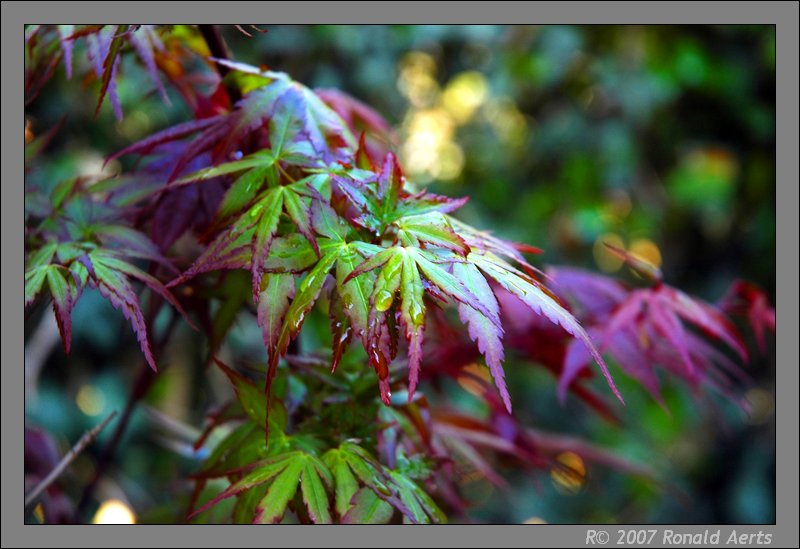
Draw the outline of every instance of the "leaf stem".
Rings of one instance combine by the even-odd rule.
[[[276,162],[277,167],[280,173],[291,183],[296,183],[296,179],[291,176],[280,164],[280,162]]]
[[[99,424],[90,430],[88,430],[42,481],[33,488],[25,498],[24,506],[27,508],[37,501],[42,492],[46,490],[66,469],[77,457],[99,434],[116,415],[118,411],[114,410]]]

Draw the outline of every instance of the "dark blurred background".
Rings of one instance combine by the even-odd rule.
[[[472,197],[458,217],[503,237],[544,248],[537,265],[573,265],[626,278],[621,265],[600,243],[613,242],[661,266],[666,282],[709,301],[719,300],[732,280],[745,277],[761,286],[775,303],[775,33],[771,26],[270,26],[248,36],[229,26],[222,30],[236,60],[284,71],[310,87],[338,87],[375,108],[397,129],[399,152],[408,177],[438,193]],[[557,401],[552,377],[510,361],[507,370],[516,413],[527,423],[543,429],[577,434],[620,455],[654,466],[663,477],[663,486],[618,472],[591,467],[578,485],[510,469],[503,471],[512,488],[505,491],[480,480],[465,488],[476,503],[472,517],[487,522],[764,523],[774,522],[774,352],[747,367],[755,382],[745,396],[753,408],[751,415],[712,393],[693,394],[676,382],[665,386],[669,414],[636,385],[617,375],[627,402],[622,427],[609,425],[572,400],[563,408]],[[56,436],[62,451],[113,408],[121,410],[139,362],[137,346],[119,344],[132,338],[119,315],[91,292],[76,307],[74,353],[65,359],[48,314],[26,323],[26,418]],[[132,508],[139,520],[169,520],[170,499],[187,490],[180,479],[193,468],[197,456],[173,440],[176,428],[188,436],[200,425],[204,406],[223,397],[224,389],[194,381],[200,346],[187,329],[168,351],[172,363],[139,413],[101,493]],[[107,104],[93,121],[94,99],[78,81],[67,81],[61,68],[26,114],[35,132],[44,132],[66,114],[65,124],[29,178],[43,186],[78,173],[98,173],[105,155],[190,116],[177,94],[166,107],[155,93],[141,97],[154,86],[139,65],[126,58],[119,92],[126,117],[117,123]],[[77,493],[95,465],[91,451],[78,458],[70,482]],[[261,343],[255,320],[240,322],[231,344],[250,345]],[[466,408],[480,406],[468,392],[453,389],[451,398]]]

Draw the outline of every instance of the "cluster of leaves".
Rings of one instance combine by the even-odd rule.
[[[119,72],[122,46],[127,43],[134,50],[149,73],[154,84],[164,101],[169,102],[166,92],[159,74],[158,65],[168,53],[154,26],[143,25],[28,25],[25,30],[27,56],[25,89],[27,103],[35,99],[42,87],[52,76],[59,62],[63,61],[67,79],[73,76],[73,51],[79,38],[85,41],[87,59],[95,78],[100,79],[101,84],[97,108],[98,112],[107,94],[118,119],[122,119],[122,110],[118,95],[116,82]]]
[[[48,196],[31,189],[26,194],[26,237],[28,246],[34,250],[27,258],[25,272],[25,308],[46,297],[50,297],[65,351],[69,353],[71,345],[71,311],[87,286],[98,290],[131,324],[147,362],[155,371],[156,365],[148,339],[148,320],[142,310],[138,293],[133,284],[133,279],[143,283],[156,295],[170,304],[192,325],[182,306],[159,279],[135,265],[136,260],[147,260],[168,270],[175,270],[152,241],[126,223],[124,213],[130,209],[125,200],[98,201],[97,196],[114,183],[93,181],[82,178],[74,178],[57,185]]]
[[[238,423],[215,448],[197,476],[198,495],[210,479],[227,477],[231,485],[190,514],[191,519],[226,498],[237,497],[233,513],[233,522],[273,523],[282,521],[289,509],[297,520],[316,523],[331,523],[335,518],[338,522],[367,524],[388,522],[397,516],[410,523],[445,522],[446,517],[435,502],[415,481],[430,475],[430,470],[418,462],[390,469],[364,448],[362,440],[332,437],[326,422],[314,419],[326,415],[320,410],[321,416],[305,415],[302,429],[289,433],[288,411],[282,405],[273,403],[272,412],[267,420],[267,400],[263,389],[217,360],[235,388],[237,400],[209,423],[206,435],[232,421]],[[302,397],[309,394],[303,382],[294,378],[296,386],[287,383],[285,393],[301,393],[295,403],[294,415],[298,415],[298,406],[320,408],[318,397],[335,392],[346,398],[358,399],[358,378],[349,376],[344,383],[326,379],[326,385],[316,384],[313,401]],[[374,440],[376,423],[352,421],[351,428]],[[263,435],[266,420],[270,426],[268,439]],[[364,408],[374,407],[374,403],[363,402]],[[205,436],[197,444],[204,444]]]
[[[661,368],[672,378],[681,380],[695,390],[704,385],[736,401],[740,387],[752,382],[743,367],[751,360],[751,352],[737,323],[747,327],[761,353],[766,353],[766,333],[775,331],[775,312],[762,291],[751,283],[736,280],[725,295],[714,305],[664,283],[659,271],[635,256],[617,250],[630,265],[640,281],[648,284],[631,285],[610,277],[571,267],[548,267],[547,274],[552,288],[579,320],[601,352],[607,355],[626,374],[635,379],[664,407],[657,370]],[[507,332],[506,345],[522,356],[549,369],[558,379],[558,395],[563,401],[569,391],[609,419],[616,421],[616,416],[606,402],[581,383],[593,375],[589,367],[591,356],[581,344],[541,321],[513,294],[499,290],[497,294]],[[477,358],[465,342],[444,323],[436,323],[437,334],[431,349],[431,376],[446,374],[457,376]]]
[[[490,280],[520,298],[532,311],[545,317],[579,339],[607,374],[603,361],[580,324],[538,280],[535,271],[519,252],[532,248],[510,244],[464,224],[447,215],[465,202],[413,190],[391,152],[381,161],[372,158],[339,116],[311,91],[282,74],[226,62],[229,67],[263,79],[263,84],[246,94],[231,113],[171,128],[123,150],[120,154],[148,152],[194,134],[171,173],[169,187],[201,186],[222,176],[235,175],[207,231],[208,246],[172,286],[186,282],[200,274],[226,269],[250,269],[252,277],[252,292],[269,357],[267,393],[275,376],[279,361],[323,291],[327,294],[334,335],[333,369],[353,336],[360,340],[379,379],[383,401],[389,403],[388,365],[397,357],[400,334],[408,342],[409,398],[413,398],[419,375],[426,309],[447,302],[454,303],[486,359],[508,410],[511,406],[502,371],[502,325]],[[209,151],[215,158],[238,157],[178,178],[185,165]],[[241,147],[247,142],[257,149],[246,154]]]
[[[61,64],[68,79],[75,74],[80,76],[84,85],[92,81],[99,82],[98,98],[95,109],[97,115],[107,97],[117,120],[124,118],[118,90],[118,82],[122,79],[124,54],[132,52],[136,61],[148,75],[155,91],[168,107],[171,103],[164,81],[168,82],[198,117],[214,115],[230,108],[230,99],[219,85],[219,77],[215,71],[190,71],[186,69],[199,59],[205,61],[210,54],[208,46],[196,26],[184,25],[26,25],[25,32],[26,64],[25,81],[25,105],[33,102]]]
[[[316,371],[314,376],[289,374],[274,387],[281,400],[272,402],[271,414],[266,418],[267,400],[262,387],[216,359],[236,391],[236,400],[210,415],[207,426],[195,447],[213,447],[201,470],[194,476],[196,487],[188,515],[190,521],[202,521],[210,508],[229,498],[237,499],[231,510],[234,523],[300,522],[305,523],[446,523],[443,506],[464,514],[470,503],[462,494],[462,488],[470,475],[478,475],[499,486],[506,485],[492,461],[497,458],[514,460],[518,467],[538,469],[565,468],[556,458],[566,452],[578,453],[584,460],[654,480],[654,472],[572,437],[552,434],[521,426],[499,406],[485,421],[452,410],[431,408],[425,396],[418,395],[410,402],[394,398],[392,407],[383,407],[370,395],[370,383],[360,376],[357,361],[348,361],[338,374]],[[326,363],[317,359],[289,358],[304,373]],[[224,477],[229,483],[227,488],[207,497],[209,484]],[[225,433],[215,445],[209,442],[214,433]],[[270,426],[267,440],[263,429],[267,420]],[[348,405],[331,406],[335,402]]]
[[[209,60],[230,73],[223,81],[209,76],[212,93],[205,97],[174,66],[156,28],[141,26],[27,27],[29,67],[25,92],[31,101],[62,58],[71,77],[73,45],[83,37],[95,77],[102,80],[98,108],[107,94],[119,118],[122,114],[114,87],[124,44],[131,44],[164,99],[163,73],[194,109],[195,119],[161,131],[108,157],[139,156],[143,161],[135,172],[101,181],[77,177],[46,192],[26,188],[25,307],[50,299],[66,351],[70,350],[72,309],[86,287],[95,288],[130,321],[148,365],[157,367],[148,332],[162,304],[168,303],[189,322],[190,314],[207,337],[210,356],[215,356],[241,309],[253,312],[268,354],[263,388],[218,362],[237,391],[238,401],[213,417],[199,447],[215,430],[231,429],[196,476],[198,495],[211,479],[225,478],[231,485],[192,512],[194,516],[225,499],[235,497],[234,522],[278,522],[292,515],[301,522],[442,522],[441,502],[463,511],[455,464],[464,463],[498,485],[504,483],[486,458],[486,450],[534,467],[555,467],[557,452],[574,450],[588,459],[641,474],[642,469],[567,437],[558,437],[520,426],[511,417],[511,399],[502,369],[507,347],[517,350],[556,373],[562,397],[569,389],[607,417],[614,417],[608,405],[579,383],[596,361],[616,397],[621,399],[600,353],[604,351],[659,399],[655,365],[691,382],[729,389],[724,373],[738,375],[738,367],[715,343],[723,343],[745,360],[748,355],[740,336],[721,310],[657,281],[651,288],[635,289],[603,277],[565,268],[549,271],[556,294],[542,283],[547,277],[525,259],[539,249],[502,240],[459,221],[451,214],[466,202],[418,190],[406,177],[390,146],[389,125],[370,108],[335,90],[312,91],[287,75],[221,59]],[[498,391],[486,394],[491,416],[481,421],[450,410],[434,410],[416,389],[422,376],[456,375],[480,353]],[[289,350],[315,308],[330,318],[332,346],[326,374]],[[774,330],[774,312],[756,288],[740,282],[720,304],[727,313],[747,315],[763,348],[765,328]],[[381,408],[371,380],[345,352],[355,339],[377,377]],[[147,309],[143,308],[133,281],[144,283],[153,293]],[[467,335],[453,333],[447,306],[455,309]],[[32,160],[48,135],[29,143],[25,160]],[[290,368],[285,376],[277,376],[282,358]]]

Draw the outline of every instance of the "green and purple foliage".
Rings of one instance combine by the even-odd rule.
[[[100,87],[97,111],[107,96],[118,119],[123,116],[116,90],[123,56],[133,55],[147,71],[158,94],[168,101],[164,81],[176,86],[195,117],[150,136],[106,158],[137,157],[136,170],[100,181],[77,177],[56,186],[48,196],[27,188],[25,307],[50,300],[66,353],[70,351],[72,308],[87,288],[95,289],[129,321],[148,366],[158,369],[151,343],[154,318],[165,304],[205,335],[210,356],[234,386],[238,401],[210,417],[199,447],[218,429],[227,433],[194,476],[197,484],[190,521],[226,498],[235,498],[233,522],[275,523],[290,513],[300,522],[331,523],[442,522],[465,507],[451,464],[456,454],[499,485],[504,482],[484,457],[486,451],[512,458],[527,467],[552,467],[557,453],[572,450],[587,459],[641,475],[649,472],[573,438],[545,435],[515,422],[502,362],[510,350],[543,365],[559,378],[559,397],[572,392],[604,416],[614,417],[614,407],[584,385],[595,369],[606,379],[609,393],[623,401],[602,356],[607,356],[660,400],[656,366],[693,387],[708,386],[733,398],[748,351],[729,315],[746,317],[763,349],[766,331],[774,329],[774,312],[758,289],[740,281],[718,306],[706,303],[670,286],[629,256],[624,258],[650,282],[636,289],[602,275],[565,267],[538,270],[527,257],[541,250],[503,239],[458,220],[457,211],[467,200],[428,193],[409,180],[389,145],[388,124],[370,108],[336,90],[313,91],[285,74],[219,58],[205,58],[202,89],[184,72],[175,70],[162,40],[174,27],[61,25],[26,28],[27,55],[26,100],[31,103],[61,61],[71,79],[78,69],[73,53],[83,51]],[[497,391],[484,393],[491,416],[479,419],[432,408],[418,387],[421,380],[451,377],[481,354]],[[261,329],[267,359],[257,383],[215,357],[238,312],[244,310]],[[298,354],[292,343],[315,310],[329,317],[332,346],[326,359],[319,349]],[[231,484],[216,496],[199,501],[208,480],[226,478]],[[358,367],[338,368],[348,354],[363,362]],[[28,145],[32,164],[43,136]],[[195,29],[180,27],[180,36],[197,38]],[[248,272],[246,285],[229,271]],[[347,124],[358,112],[360,129]],[[186,45],[183,56],[200,56]]]

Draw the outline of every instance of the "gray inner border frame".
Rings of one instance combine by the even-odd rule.
[[[23,360],[24,325],[18,318],[23,310],[23,156],[22,121],[23,23],[138,23],[399,24],[769,24],[776,26],[777,91],[776,96],[776,192],[778,331],[776,362],[776,419],[777,471],[776,524],[764,526],[641,526],[636,529],[657,529],[652,546],[663,546],[663,530],[685,533],[721,532],[722,546],[733,529],[739,534],[771,532],[773,546],[799,547],[798,524],[798,365],[796,343],[787,340],[798,333],[798,149],[798,38],[798,2],[507,2],[455,3],[429,2],[192,2],[2,2],[3,85],[0,89],[2,100],[2,232],[3,248],[1,334],[2,340],[2,430],[0,523],[2,527],[2,547],[32,546],[131,547],[146,545],[163,546],[290,545],[371,547],[438,546],[584,547],[588,529],[610,533],[610,545],[615,545],[618,530],[632,527],[536,525],[435,526],[399,529],[403,526],[312,527],[286,526],[267,531],[245,526],[25,526],[23,522]]]

